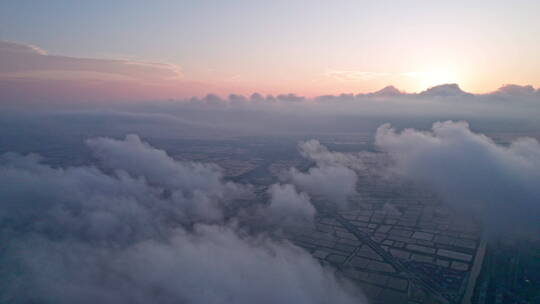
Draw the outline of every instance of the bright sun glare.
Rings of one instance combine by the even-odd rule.
[[[416,76],[419,82],[419,84],[423,89],[443,84],[455,83],[459,83],[458,75],[455,70],[449,69],[436,69],[423,72],[419,72]]]

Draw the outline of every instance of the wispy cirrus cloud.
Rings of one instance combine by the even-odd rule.
[[[111,75],[129,80],[165,80],[178,79],[182,77],[181,68],[177,65],[166,63],[146,62],[142,61],[119,59],[106,59],[86,58],[52,55],[40,48],[33,45],[3,41],[0,41],[0,78],[46,78],[50,73],[55,78],[63,77],[69,79],[78,78],[76,79],[95,78],[95,74],[107,75]]]
[[[207,89],[211,86],[184,77],[180,65],[168,63],[143,61],[130,58],[107,59],[93,58],[87,58],[53,55],[36,46],[28,44],[4,41],[0,41],[0,103],[15,102],[47,102],[131,100],[166,99],[177,97],[188,97],[200,93],[203,87]]]

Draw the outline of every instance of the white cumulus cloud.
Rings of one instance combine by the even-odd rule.
[[[432,131],[423,132],[408,128],[399,133],[388,124],[382,126],[377,130],[376,145],[382,150],[389,153],[394,161],[394,170],[405,176],[430,186],[441,194],[445,200],[460,208],[476,211],[486,221],[487,227],[494,231],[518,232],[529,225],[538,226],[540,210],[540,145],[535,138],[522,138],[514,140],[507,146],[498,144],[488,137],[471,131],[467,122],[446,121],[433,124]]]

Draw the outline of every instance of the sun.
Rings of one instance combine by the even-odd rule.
[[[439,68],[418,72],[406,73],[406,76],[410,77],[415,79],[419,88],[423,90],[437,85],[455,83],[459,83],[459,78],[458,74],[456,70],[451,68]]]
[[[420,76],[419,81],[421,85],[425,88],[427,88],[443,84],[458,83],[459,81],[457,73],[455,70],[447,69],[436,69],[425,72]]]

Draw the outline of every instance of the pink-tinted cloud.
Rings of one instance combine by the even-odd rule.
[[[0,103],[17,103],[29,101],[50,102],[103,101],[182,98],[200,94],[213,88],[194,81],[189,81],[184,78],[179,66],[172,64],[147,62],[131,60],[84,58],[52,55],[33,45],[10,42],[0,41]]]
[[[177,79],[181,77],[180,67],[172,64],[144,62],[126,60],[81,58],[51,55],[39,48],[31,45],[0,41],[0,78],[34,77],[38,78],[42,78],[48,74],[45,72],[56,72],[56,75],[62,74],[58,72],[64,72],[66,76],[73,78],[72,72],[78,73],[78,78],[85,78],[85,73],[92,73],[107,74],[124,77],[126,79],[162,80]]]

